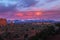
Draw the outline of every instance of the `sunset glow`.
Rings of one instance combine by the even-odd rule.
[[[38,16],[42,15],[42,12],[35,12],[35,15]]]
[[[0,0],[0,18],[5,18],[10,20],[13,19],[13,20],[20,19],[18,20],[24,19],[22,20],[27,19],[38,19],[36,18],[41,19],[49,19],[56,20],[60,20],[60,0]]]
[[[28,12],[23,12],[25,13],[21,12],[17,13],[16,16],[22,18],[27,18],[28,19],[32,18],[36,17],[34,18],[42,16],[43,13],[39,11],[34,12],[30,11],[26,11]]]
[[[16,16],[25,16],[21,13],[17,13]]]

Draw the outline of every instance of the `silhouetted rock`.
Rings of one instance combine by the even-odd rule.
[[[19,35],[17,34],[15,34],[14,38],[19,38]]]
[[[24,36],[24,40],[28,40],[28,34],[25,34]]]
[[[1,36],[0,34],[0,40],[4,40],[5,39],[1,37]]]

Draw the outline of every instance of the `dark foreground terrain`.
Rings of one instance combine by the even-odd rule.
[[[7,24],[7,26],[0,26],[0,40],[60,40],[60,23],[51,23],[45,22],[47,23],[43,22],[45,23],[30,23],[16,24]]]

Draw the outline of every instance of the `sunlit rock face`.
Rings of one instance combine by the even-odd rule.
[[[0,26],[6,26],[7,24],[7,20],[6,19],[0,18]]]

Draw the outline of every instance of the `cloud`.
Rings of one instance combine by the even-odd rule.
[[[2,6],[2,8],[0,5],[0,13],[11,12],[13,12],[15,7],[14,6],[6,7]]]
[[[52,0],[48,2],[49,1],[43,0],[39,0],[41,1],[37,0],[39,1],[35,6],[27,8],[25,9],[27,10],[38,11],[36,10],[41,11],[39,10],[44,11],[55,10],[60,10],[60,0]]]
[[[4,7],[1,7],[0,8],[2,9],[0,9],[1,11],[0,12],[2,12],[3,9],[3,11],[6,10],[4,11],[8,10],[11,11],[12,9],[20,11],[38,11],[43,10],[41,11],[52,10],[59,10],[60,8],[60,7],[57,6],[60,6],[59,3],[60,5],[60,0],[0,0],[0,4],[2,4],[0,6],[3,5],[2,6]],[[37,10],[38,9],[40,10]]]
[[[30,19],[28,18],[35,19],[59,19],[60,15],[59,17],[60,13],[60,0],[0,0],[0,17],[1,17],[9,19]],[[38,17],[36,16],[26,16],[26,15],[26,14],[30,13],[26,11],[42,11],[47,13],[42,13],[43,15]],[[24,13],[25,16],[21,17],[15,15],[19,12],[20,12],[21,15],[21,11],[23,15]],[[24,12],[25,11],[27,12]]]

